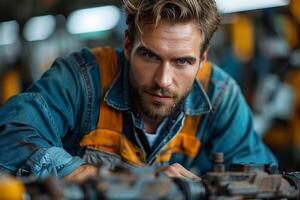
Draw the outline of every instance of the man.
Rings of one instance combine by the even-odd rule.
[[[212,153],[223,152],[225,164],[245,162],[266,163],[276,164],[276,160],[253,130],[251,114],[236,83],[225,73],[217,67],[206,62],[209,40],[219,24],[220,19],[214,0],[176,0],[172,1],[124,0],[124,7],[127,14],[128,29],[125,34],[124,51],[116,51],[110,48],[99,48],[91,51],[86,49],[62,59],[58,59],[49,70],[24,93],[10,99],[0,110],[0,169],[19,175],[32,174],[41,178],[51,175],[63,177],[67,180],[81,180],[96,173],[96,165],[107,165],[113,168],[117,165],[130,166],[150,165],[170,176],[197,178],[190,170],[195,169],[199,176],[212,168]]]

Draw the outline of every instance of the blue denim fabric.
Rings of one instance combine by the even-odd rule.
[[[96,128],[97,124],[101,94],[101,83],[99,73],[99,67],[89,49],[84,49],[80,52],[72,54],[64,58],[57,59],[52,66],[39,80],[35,82],[23,93],[11,98],[0,110],[0,169],[17,175],[32,174],[39,178],[43,178],[51,175],[63,178],[85,162],[80,158],[83,152],[78,143],[86,133]],[[129,94],[128,79],[128,65],[121,51],[118,51],[118,60],[121,70],[109,90],[105,95],[105,100],[108,105],[123,112],[124,124],[124,134],[137,145],[141,144],[147,155],[147,164],[152,164],[157,154],[174,136],[182,126],[186,115],[203,115],[197,132],[197,136],[201,142],[201,148],[196,158],[190,158],[181,153],[173,154],[170,161],[166,163],[155,163],[159,166],[178,162],[189,169],[197,169],[200,175],[212,168],[212,156],[214,152],[224,152],[225,164],[247,162],[278,164],[271,152],[262,142],[253,129],[251,113],[236,83],[224,72],[214,65],[207,94],[199,82],[195,81],[191,92],[176,112],[161,124],[158,130],[159,136],[152,149],[147,148],[147,142],[142,137],[139,142],[133,135],[132,129],[143,130],[142,122],[132,108]]]

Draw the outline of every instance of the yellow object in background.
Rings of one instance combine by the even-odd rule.
[[[243,62],[247,62],[251,60],[253,56],[254,52],[255,43],[253,22],[251,20],[248,16],[242,15],[237,15],[234,20],[234,22],[231,26],[231,38],[235,55]]]
[[[298,46],[299,42],[298,31],[298,25],[296,20],[291,17],[285,16],[283,19],[284,30],[284,34],[286,39],[290,46],[290,47],[294,48]]]
[[[291,0],[290,5],[290,9],[292,14],[298,21],[299,23],[300,21],[300,1],[298,0]]]
[[[21,181],[20,181],[14,177],[9,176],[5,174],[0,174],[0,200],[19,200],[24,199],[25,190],[24,186]]]
[[[17,70],[10,70],[3,75],[0,80],[1,102],[7,101],[6,100],[12,96],[18,94],[21,90],[20,85],[20,76]]]
[[[296,70],[294,70],[287,74],[287,81],[293,89],[295,98],[294,109],[293,108],[294,112],[293,115],[291,119],[291,132],[293,136],[293,146],[297,148],[298,149],[300,149],[300,106],[300,89],[299,91],[300,85],[300,69]]]

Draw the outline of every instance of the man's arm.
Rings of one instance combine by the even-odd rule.
[[[50,70],[44,74],[42,78],[34,83],[26,92],[12,98],[0,109],[0,169],[8,171],[14,174],[22,174],[28,172],[38,177],[42,178],[51,175],[63,177],[69,174],[84,163],[79,157],[73,156],[64,150],[62,140],[68,132],[73,132],[78,135],[75,131],[84,119],[84,115],[87,104],[85,86],[84,80],[81,73],[80,66],[70,57],[67,59],[59,59],[55,62]]]

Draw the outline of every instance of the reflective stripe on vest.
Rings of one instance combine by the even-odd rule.
[[[104,101],[104,96],[102,94],[98,121],[97,128],[84,136],[79,144],[83,147],[91,147],[119,155],[125,161],[132,164],[139,165],[145,164],[146,160],[145,156],[142,151],[134,144],[122,133],[123,129],[122,124],[122,112],[115,109],[107,105]],[[200,148],[201,144],[199,140],[196,136],[196,134],[200,120],[200,116],[186,116],[183,127],[159,153],[156,158],[157,162],[169,161],[173,153],[183,153],[187,156],[192,157],[196,156]],[[107,48],[94,48],[92,51],[100,68],[101,87],[101,91],[104,95],[117,76],[119,72],[119,68],[116,53],[114,49],[106,47]],[[205,90],[207,90],[211,73],[211,63],[205,63],[201,68],[197,74],[198,78]]]

